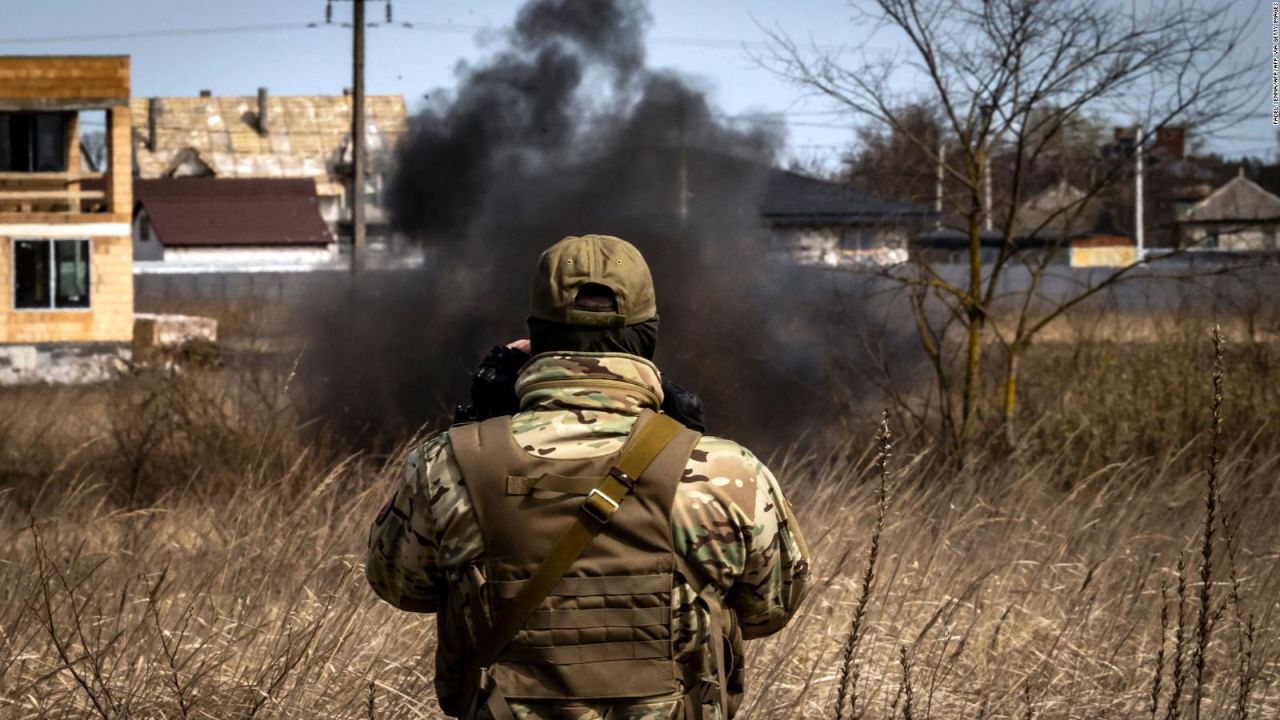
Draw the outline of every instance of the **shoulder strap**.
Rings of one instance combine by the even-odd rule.
[[[522,586],[504,614],[498,618],[477,649],[475,666],[477,671],[488,668],[496,659],[593,539],[609,521],[633,488],[636,481],[660,453],[684,429],[681,424],[664,415],[654,414],[635,429],[616,463],[588,495],[575,519],[534,573]]]

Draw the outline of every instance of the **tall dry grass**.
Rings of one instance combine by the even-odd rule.
[[[1214,354],[1204,332],[1160,341],[1158,371],[1107,343],[1042,349],[1030,364],[1042,384],[1027,395],[1035,421],[1019,449],[979,448],[961,466],[937,455],[922,434],[903,427],[889,458],[888,439],[844,438],[824,449],[781,455],[773,463],[794,502],[814,553],[813,589],[799,616],[776,637],[749,645],[749,688],[745,718],[850,717],[883,718],[1274,718],[1280,715],[1280,651],[1274,618],[1280,596],[1279,451],[1271,436],[1274,409],[1261,400],[1276,387],[1271,347],[1229,346],[1220,356],[1226,374],[1214,401]],[[288,382],[287,368],[274,377],[236,377],[224,370],[148,374],[92,390],[31,388],[0,395],[0,717],[199,718],[292,717],[437,718],[431,687],[435,618],[398,612],[378,602],[364,584],[362,565],[366,528],[397,471],[398,458],[341,454],[342,443],[297,428],[280,391]]]

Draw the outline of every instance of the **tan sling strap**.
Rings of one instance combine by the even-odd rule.
[[[667,416],[656,414],[634,430],[616,463],[588,494],[576,517],[530,578],[523,583],[503,615],[498,617],[476,648],[476,658],[467,677],[480,679],[481,691],[487,691],[489,711],[500,720],[511,717],[510,711],[487,671],[590,543],[609,521],[633,488],[636,481],[664,449],[684,429],[681,424]]]

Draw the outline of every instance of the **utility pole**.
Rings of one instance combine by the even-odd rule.
[[[990,136],[992,119],[996,107],[993,101],[980,106],[983,117],[982,147],[981,151],[982,169],[984,224],[984,230],[988,232],[993,230],[992,186],[991,169],[991,156],[992,140]]]
[[[358,275],[365,269],[367,245],[366,233],[365,193],[367,169],[366,126],[364,77],[365,55],[365,0],[348,0],[353,3],[352,34],[352,113],[350,134],[352,154],[351,209],[352,242],[350,268],[353,276]],[[326,24],[332,23],[332,5],[335,0],[326,0]],[[385,0],[386,24],[392,23],[391,0]]]
[[[943,198],[945,155],[945,145],[943,140],[939,139],[938,152],[938,158],[936,178],[935,209],[937,214],[936,229],[940,230],[942,226]]]
[[[1136,254],[1136,261],[1141,262],[1144,257],[1144,128],[1139,124],[1136,130],[1135,147],[1135,160],[1136,164],[1135,183],[1135,215],[1134,219]]]
[[[988,148],[988,152],[984,152],[983,163],[984,205],[984,229],[989,232],[993,230],[992,193],[991,164]]]
[[[365,50],[365,18],[363,0],[353,0],[353,104],[351,133],[353,154],[352,201],[352,232],[351,271],[353,276],[357,276],[364,270],[366,248],[365,199],[366,149],[364,72]]]

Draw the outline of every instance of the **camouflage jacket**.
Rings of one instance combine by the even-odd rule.
[[[675,551],[719,587],[747,639],[763,637],[779,630],[788,622],[806,592],[809,554],[776,478],[748,450],[730,441],[704,435],[692,454],[674,500],[672,524]],[[472,563],[483,554],[482,535],[444,432],[410,452],[401,481],[371,529],[366,572],[371,586],[386,602],[409,611],[435,612],[449,592],[466,592]],[[512,418],[512,430],[519,445],[540,456],[567,459],[597,456],[619,451],[642,408],[656,409],[663,399],[659,372],[653,364],[636,356],[612,353],[540,354],[522,368],[516,384],[522,410]],[[667,697],[605,706],[577,704],[512,703],[517,717],[534,719],[569,717],[582,719],[669,717],[679,700]],[[679,658],[691,657],[707,643],[708,622],[692,588],[683,585],[673,594],[673,633]],[[536,386],[550,380],[562,381],[540,388]]]

